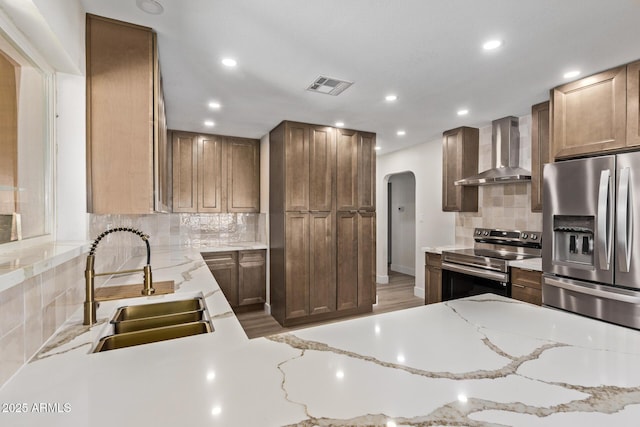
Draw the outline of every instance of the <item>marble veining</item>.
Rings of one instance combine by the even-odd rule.
[[[637,426],[640,415],[640,332],[492,295],[485,295],[318,326],[249,341],[220,289],[197,251],[176,249],[156,252],[154,279],[180,281],[176,294],[137,298],[135,304],[179,298],[196,293],[204,296],[214,333],[94,354],[89,351],[105,330],[107,320],[123,300],[104,302],[98,310],[99,325],[83,327],[81,312],[76,313],[22,370],[0,389],[0,402],[67,402],[73,410],[67,413],[0,413],[0,425],[41,426],[102,426],[138,424],[159,426],[190,425],[227,426],[507,426],[530,427]]]

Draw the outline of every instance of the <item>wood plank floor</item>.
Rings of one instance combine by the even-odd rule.
[[[355,316],[321,322],[290,328],[284,328],[270,315],[262,311],[255,311],[244,313],[237,313],[236,315],[246,333],[249,338],[255,338],[285,332],[326,323],[338,322],[356,317],[366,316],[424,305],[424,299],[419,297],[414,296],[414,290],[415,280],[413,276],[395,272],[389,272],[389,284],[377,284],[378,303],[373,308],[373,312]]]

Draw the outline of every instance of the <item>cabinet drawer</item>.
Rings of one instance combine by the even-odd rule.
[[[248,262],[265,262],[265,256],[266,250],[248,250],[239,252],[239,263]]]
[[[522,285],[516,283],[512,283],[512,298],[533,304],[540,305],[542,304],[542,294],[540,289],[530,287]]]
[[[208,266],[212,266],[228,264],[236,264],[238,254],[236,250],[231,252],[205,252],[201,254],[204,260]]]
[[[517,284],[541,290],[541,275],[542,273],[538,271],[528,270],[517,268],[511,268],[511,280],[512,284]]]
[[[441,267],[441,254],[431,253],[426,252],[426,264],[427,266],[431,266],[439,268]]]

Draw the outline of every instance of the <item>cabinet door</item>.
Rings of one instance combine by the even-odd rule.
[[[265,250],[255,250],[253,251],[240,251],[238,265],[238,297],[240,306],[266,302],[266,269]]]
[[[287,123],[287,127],[285,141],[285,211],[307,211],[309,208],[309,126],[295,123]]]
[[[531,132],[532,156],[531,160],[532,164],[531,189],[531,212],[542,212],[542,198],[543,178],[542,173],[544,165],[550,161],[550,103],[548,101],[532,106],[532,119]]]
[[[308,234],[309,226],[309,213],[297,213],[287,212],[285,215],[285,285],[285,300],[286,298],[285,319],[291,319],[310,315],[309,302],[309,238]]]
[[[365,211],[359,211],[358,226],[358,234],[357,238],[358,242],[358,260],[357,303],[358,307],[362,307],[371,306],[376,294],[376,221],[375,212]]]
[[[309,154],[309,209],[317,211],[332,211],[334,204],[334,195],[336,163],[336,153],[335,132],[333,128],[327,127],[314,126],[310,128]]]
[[[443,137],[443,166],[442,189],[442,211],[473,212],[478,211],[478,188],[474,186],[455,186],[455,181],[478,173],[478,160],[479,130],[475,128],[463,127],[444,132]]]
[[[197,137],[195,134],[172,132],[173,179],[173,212],[197,212],[197,166],[198,148]]]
[[[441,255],[434,253],[426,253],[425,285],[425,304],[429,304],[441,302],[442,298],[442,283],[441,260]]]
[[[564,158],[600,152],[624,147],[626,143],[626,107],[627,85],[626,67],[623,66],[560,86],[552,90],[553,102],[553,130],[552,147],[554,158]]]
[[[223,138],[215,135],[206,135],[198,137],[198,177],[197,182],[198,204],[197,208],[198,212],[215,213],[226,212],[226,195],[224,191],[223,178],[226,174],[226,165],[223,161],[225,155],[224,151]]]
[[[335,217],[333,212],[317,212],[310,214],[309,247],[309,279],[310,313],[313,314],[336,311],[336,304],[335,257],[336,253],[335,242]]]
[[[376,158],[375,152],[376,138],[375,134],[370,133],[358,132],[358,169],[357,173],[358,179],[358,210],[376,211],[375,200]]]
[[[640,61],[637,61],[627,66],[627,137],[627,146],[636,146],[640,145]]]
[[[154,204],[153,154],[154,136],[153,128],[154,120],[153,96],[154,78],[154,33],[147,28],[95,16],[87,14],[86,29],[87,94],[87,200],[89,212],[99,214],[147,214],[153,212]]]
[[[260,177],[259,140],[244,139],[238,138],[227,138],[226,142],[227,158],[227,212],[259,212],[260,186]]]
[[[202,256],[224,294],[232,307],[238,307],[238,275],[237,252],[228,252],[206,253]]]
[[[336,193],[336,210],[343,211],[356,210],[358,203],[358,136],[356,131],[343,129],[337,129],[337,150]]]
[[[0,91],[2,95],[0,101],[0,187],[13,188],[18,187],[18,90],[15,65],[4,56],[0,54]],[[16,192],[0,190],[0,214],[11,214],[18,211]],[[6,241],[0,237],[0,242]]]
[[[358,256],[358,212],[337,211],[337,273],[336,278],[337,306],[337,310],[342,310],[356,308],[358,304],[358,289],[359,269]]]

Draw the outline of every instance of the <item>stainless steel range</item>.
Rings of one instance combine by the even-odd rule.
[[[477,228],[474,231],[475,244],[473,248],[447,251],[442,252],[442,301],[486,293],[493,293],[509,297],[511,296],[511,288],[509,276],[509,261],[513,261],[541,256],[541,233],[537,231],[524,231]]]

